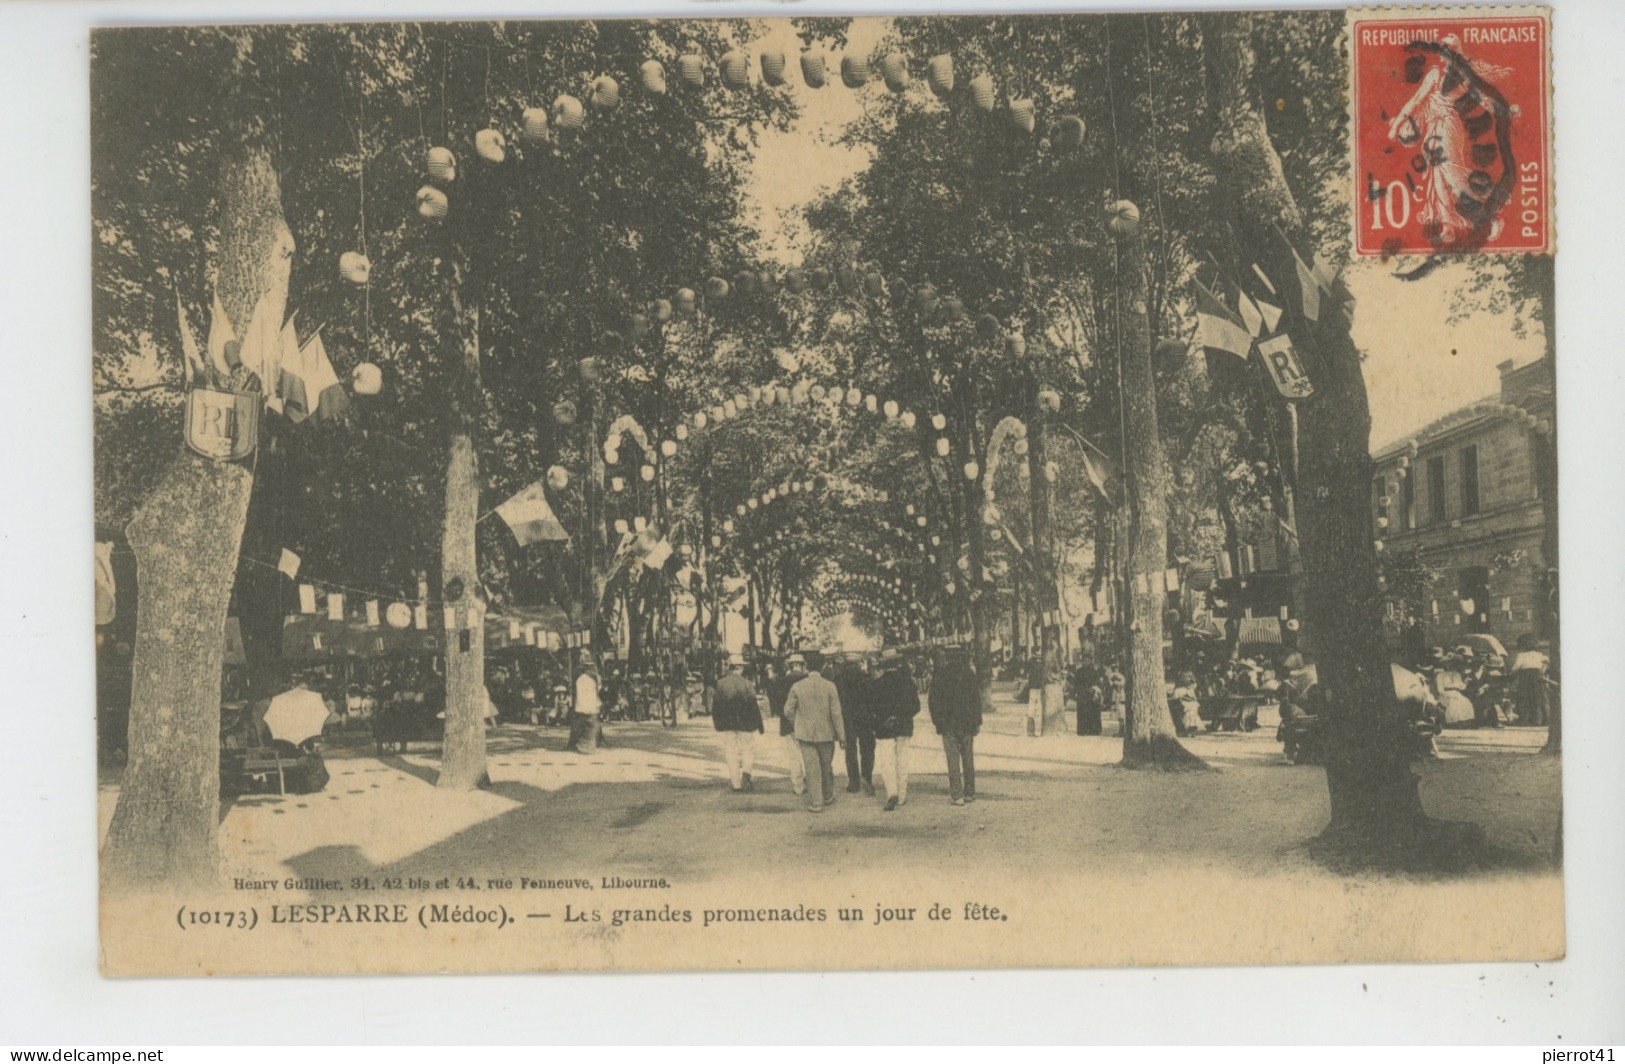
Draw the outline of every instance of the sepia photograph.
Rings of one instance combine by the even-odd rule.
[[[95,565],[95,768],[101,967],[105,976],[1303,965],[1560,960],[1565,953],[1553,86],[1547,9],[1483,6],[1249,11],[99,25],[88,36]]]

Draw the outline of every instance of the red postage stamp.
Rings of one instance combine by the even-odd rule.
[[[1543,253],[1552,250],[1548,25],[1545,9],[1424,9],[1351,12],[1354,248],[1358,255],[1379,256],[1449,253]]]

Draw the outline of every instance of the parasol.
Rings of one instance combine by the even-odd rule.
[[[1463,645],[1472,648],[1476,655],[1490,654],[1504,659],[1508,656],[1504,645],[1493,635],[1485,633],[1469,633],[1458,637],[1457,645]]]
[[[296,687],[272,698],[263,716],[264,723],[271,738],[288,742],[296,746],[315,736],[319,736],[330,715],[329,709],[319,693],[304,687]]]

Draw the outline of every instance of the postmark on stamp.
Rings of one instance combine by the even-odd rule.
[[[1536,7],[1351,11],[1353,245],[1357,255],[1380,256],[1452,253],[1544,253],[1552,250],[1548,13]]]

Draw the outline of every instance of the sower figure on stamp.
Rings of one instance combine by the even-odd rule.
[[[908,777],[908,749],[913,737],[914,721],[920,710],[919,692],[900,652],[895,649],[887,649],[878,662],[878,676],[872,681],[873,703],[873,727],[877,745],[877,770],[887,794],[884,811],[892,811],[907,801]]]
[[[790,723],[805,766],[808,810],[816,814],[835,801],[833,758],[835,744],[846,740],[839,695],[834,684],[819,673],[820,662],[815,658],[809,665],[808,674],[791,686],[785,708],[785,719]]]
[[[713,725],[721,738],[731,790],[735,792],[753,790],[752,771],[756,735],[764,731],[755,688],[744,675],[745,660],[742,654],[735,653],[729,657],[725,676],[717,683],[713,698]]]
[[[930,717],[941,738],[947,762],[951,803],[958,806],[975,799],[974,741],[983,720],[977,683],[965,647],[952,647],[947,650],[939,667],[935,670],[928,700]]]
[[[856,793],[862,788],[870,795],[874,794],[873,776],[875,764],[876,738],[874,730],[874,690],[876,678],[870,674],[866,662],[861,658],[842,666],[834,681],[840,697],[847,740],[844,749],[848,793]]]

